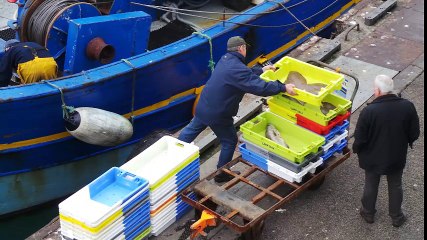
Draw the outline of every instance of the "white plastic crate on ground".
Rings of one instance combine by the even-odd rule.
[[[160,186],[153,191],[150,192],[150,199],[151,205],[155,205],[160,201],[170,198],[173,194],[172,190],[176,190],[180,191],[184,189],[190,183],[195,181],[194,176],[195,175],[199,175],[200,171],[200,166],[199,159],[196,159],[186,167],[180,171],[170,178]]]
[[[61,227],[61,231],[64,236],[75,239],[133,239],[132,236],[136,236],[140,234],[144,231],[151,226],[150,218],[145,217],[145,219],[140,219],[140,215],[149,216],[149,203],[147,202],[144,204],[135,206],[131,213],[125,215],[125,216],[114,222],[114,224],[109,225],[99,233],[95,235],[84,229],[79,226],[74,225],[66,221],[60,221]],[[141,229],[141,225],[146,227]]]
[[[191,210],[191,206],[184,202],[179,195],[178,195],[174,201],[168,205],[168,207],[152,217],[152,226],[153,224],[152,235],[157,236],[161,233],[168,227],[178,220],[183,216],[190,210]],[[187,195],[189,197],[195,201],[195,197],[194,193],[189,193],[191,194]]]
[[[290,182],[295,182],[300,183],[305,175],[309,173],[314,173],[319,166],[323,164],[323,159],[319,157],[319,160],[315,162],[311,162],[306,166],[298,173],[296,173],[281,166],[273,162],[268,160],[257,154],[247,149],[245,144],[240,144],[239,148],[243,158],[244,159],[252,163],[260,168],[286,180]]]
[[[65,238],[76,239],[112,239],[122,235],[124,239],[131,239],[132,237],[139,236],[145,232],[150,228],[149,199],[148,181],[135,175],[115,167],[109,170],[86,186],[59,204],[59,208],[61,229],[61,233]],[[148,223],[144,229],[137,223]]]
[[[200,175],[199,148],[195,145],[186,143],[169,136],[165,136],[122,166],[121,168],[143,178],[147,179],[149,183],[150,195],[150,213],[153,235],[158,235],[189,209],[187,204],[181,201],[179,195],[186,187],[198,180]]]

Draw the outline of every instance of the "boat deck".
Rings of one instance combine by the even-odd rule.
[[[188,13],[195,16],[182,15],[181,18],[187,22],[190,22],[199,28],[196,30],[204,29],[208,28],[216,24],[220,21],[227,20],[235,15],[229,15],[229,13],[238,13],[238,12],[224,6],[221,0],[213,0],[201,8],[196,10],[200,11],[213,12],[217,13],[206,13],[194,12]],[[219,14],[221,13],[228,13],[226,14]]]

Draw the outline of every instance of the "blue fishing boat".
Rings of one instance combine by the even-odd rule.
[[[58,63],[61,77],[27,85],[17,85],[0,88],[0,216],[16,212],[71,194],[110,168],[124,163],[135,144],[154,130],[163,129],[172,131],[184,126],[192,117],[192,110],[197,96],[208,79],[215,63],[226,51],[226,41],[233,36],[242,36],[250,45],[247,58],[248,65],[252,66],[264,59],[275,60],[310,37],[331,25],[336,19],[361,0],[290,0],[286,1],[214,0],[92,0],[88,1],[68,0],[17,0],[18,12],[16,20],[9,22],[10,27],[16,30],[17,40],[37,42],[47,47]],[[70,106],[95,108],[118,114],[128,119],[133,128],[133,135],[124,142],[113,146],[100,146],[84,142],[71,135],[66,129],[64,118]],[[4,41],[0,40],[0,57],[2,54]]]

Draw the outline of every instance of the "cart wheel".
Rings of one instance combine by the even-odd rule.
[[[320,188],[324,182],[326,177],[324,176],[317,181],[311,185],[306,189],[311,190],[313,191],[316,190]]]
[[[264,230],[264,221],[260,221],[260,222],[247,231],[241,234],[241,240],[257,240],[261,239],[263,228]]]

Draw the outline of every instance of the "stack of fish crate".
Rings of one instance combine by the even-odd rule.
[[[149,183],[150,195],[150,211],[152,227],[152,235],[157,236],[191,209],[189,205],[182,201],[180,194],[185,188],[199,179],[200,175],[199,150],[197,146],[183,142],[169,136],[165,136],[125,164],[119,168],[121,168],[143,178],[147,179]],[[188,197],[195,198],[195,194],[191,193]]]
[[[275,63],[276,71],[267,71],[260,76],[266,81],[273,81],[278,80],[286,84],[291,83],[295,85],[296,96],[285,93],[276,95],[268,99],[269,111],[263,113],[241,126],[243,144],[239,146],[243,158],[270,172],[291,182],[301,182],[303,176],[310,172],[312,173],[335,153],[341,151],[347,144],[348,128],[349,124],[348,119],[350,115],[351,102],[333,93],[333,92],[341,89],[344,78],[341,74],[326,70],[289,57],[285,57]]]
[[[59,204],[61,234],[64,239],[142,239],[151,233],[149,193],[148,181],[135,175],[121,169],[114,167],[109,170],[89,184]]]
[[[239,146],[240,151],[244,159],[256,165],[262,169],[274,174],[290,182],[301,182],[303,177],[309,173],[314,173],[316,169],[323,163],[323,159],[319,156],[324,153],[321,147],[325,142],[325,138],[293,123],[284,118],[270,112],[264,112],[247,122],[241,125],[240,129],[242,132],[242,139],[244,143]]]
[[[270,111],[287,119],[301,126],[325,137],[326,141],[323,147],[324,154],[322,156],[324,162],[337,152],[341,152],[348,144],[347,139],[348,135],[350,111],[352,102],[334,93],[342,88],[344,77],[340,74],[317,67],[289,57],[284,57],[275,64],[279,69],[277,72],[269,71],[263,74],[263,79],[269,80],[278,79],[285,83],[294,83],[297,88],[297,96],[292,96],[285,93],[274,96],[267,100]]]

